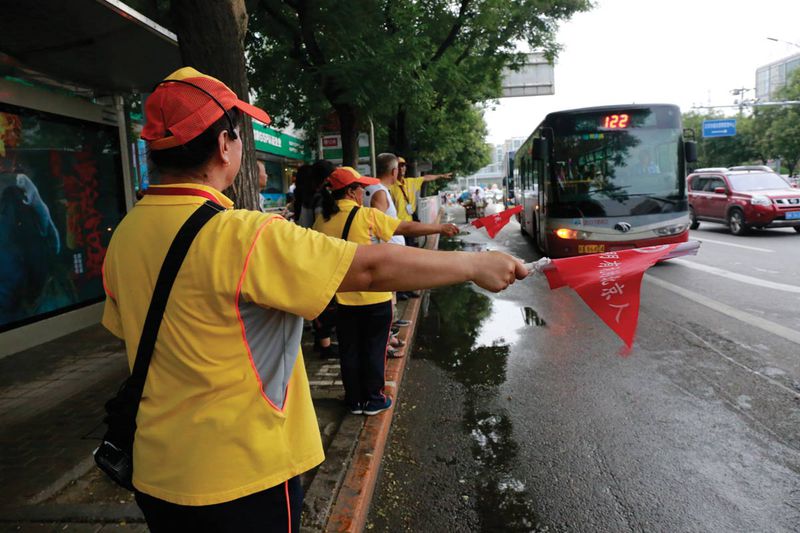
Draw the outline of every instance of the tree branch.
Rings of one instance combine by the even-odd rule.
[[[384,22],[389,34],[392,35],[396,34],[398,32],[398,28],[393,19],[391,14],[391,10],[393,2],[393,0],[387,0],[385,7],[384,14]]]
[[[292,55],[305,65],[309,67],[314,67],[311,61],[304,51],[302,44],[302,36],[298,27],[291,22],[280,10],[269,4],[268,0],[260,0],[259,5],[270,18],[271,18],[291,35],[293,44],[292,47]],[[286,2],[291,6],[295,3],[293,2]]]
[[[316,39],[314,31],[314,25],[309,23],[309,17],[308,0],[297,0],[295,10],[297,14],[303,42],[311,60],[315,65],[320,66],[328,63]]]
[[[428,62],[431,63],[438,61],[444,54],[454,43],[466,20],[467,12],[468,9],[472,0],[462,0],[459,9],[459,13],[446,38],[442,42],[435,53]]]

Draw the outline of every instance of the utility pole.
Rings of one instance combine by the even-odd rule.
[[[739,108],[739,117],[743,116],[743,108],[747,105],[752,105],[756,101],[749,101],[745,99],[746,93],[749,91],[754,91],[754,88],[749,88],[741,87],[730,91],[731,94],[738,97],[738,99],[734,101],[734,104],[738,104]]]

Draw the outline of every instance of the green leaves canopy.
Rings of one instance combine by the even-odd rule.
[[[554,36],[559,23],[591,6],[587,0],[341,0],[334,3],[305,0],[261,0],[251,8],[247,50],[251,84],[261,104],[277,118],[278,126],[287,119],[311,133],[316,132],[325,117],[335,108],[341,117],[352,112],[357,129],[368,117],[386,126],[382,145],[411,157],[431,158],[438,167],[466,171],[473,170],[485,162],[481,113],[474,104],[499,97],[503,67],[519,65],[524,57],[516,51],[524,45],[553,57],[560,50]]]

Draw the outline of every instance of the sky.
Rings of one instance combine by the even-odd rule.
[[[771,37],[800,45],[800,0],[595,0],[595,9],[575,16],[560,27],[557,38],[563,48],[554,66],[555,94],[548,96],[505,98],[499,100],[484,113],[488,128],[487,142],[498,144],[511,137],[527,137],[548,112],[585,106],[637,103],[675,103],[685,112],[695,105],[731,105],[737,97],[729,92],[736,88],[754,89],[756,68],[800,52],[800,46],[767,40]],[[720,109],[733,114],[735,109]]]

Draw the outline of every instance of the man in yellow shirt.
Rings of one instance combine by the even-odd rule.
[[[424,175],[420,177],[406,177],[407,164],[404,158],[398,156],[398,175],[396,183],[391,187],[390,192],[397,210],[399,219],[409,221],[414,220],[414,215],[417,209],[417,198],[425,182],[441,179],[451,179],[453,173]],[[406,239],[407,245],[409,244],[409,239]]]
[[[425,182],[452,178],[452,173],[427,175],[412,178],[406,177],[407,163],[403,157],[398,156],[398,174],[396,182],[391,186],[390,191],[399,219],[405,221],[419,220],[416,215],[417,205],[417,199]],[[419,297],[419,294],[413,291],[399,291],[397,295],[400,300]],[[406,246],[417,247],[417,241],[414,236],[405,236]]]
[[[241,166],[242,146],[238,129],[242,111],[268,124],[267,113],[243,101],[220,81],[186,66],[162,81],[146,101],[143,136],[160,179],[124,218],[111,239],[103,267],[103,281],[106,294],[103,324],[125,342],[129,365],[133,365],[155,284],[167,251],[180,227],[203,203],[210,202],[221,211],[200,230],[189,249],[169,295],[138,408],[133,454],[133,482],[136,498],[151,531],[298,531],[302,492],[298,475],[318,465],[324,457],[300,347],[303,317],[310,319],[319,314],[336,292],[408,290],[472,280],[488,290],[501,290],[527,274],[520,262],[504,254],[394,250],[390,247],[360,246],[299,227],[277,216],[254,211],[232,209],[232,202],[220,192],[231,185]]]

